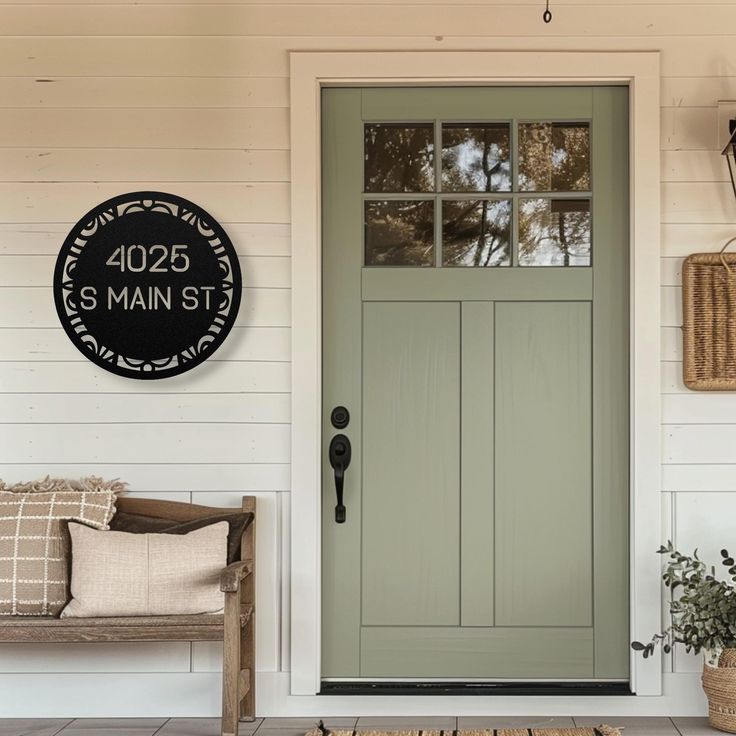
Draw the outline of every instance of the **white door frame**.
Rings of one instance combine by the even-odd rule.
[[[659,629],[661,616],[660,567],[655,551],[661,541],[660,464],[660,277],[659,52],[501,52],[491,51],[425,52],[291,52],[291,112],[292,378],[291,591],[291,695],[314,695],[320,689],[321,587],[321,443],[320,90],[322,86],[557,84],[628,84],[630,88],[630,189],[631,307],[630,344],[631,366],[631,510],[630,589],[632,638],[646,640]],[[632,683],[637,696],[662,694],[661,657],[647,659],[631,656]]]

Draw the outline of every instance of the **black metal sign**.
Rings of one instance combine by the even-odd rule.
[[[67,236],[57,260],[54,278],[54,297],[59,318],[70,339],[84,355],[99,366],[118,375],[142,379],[154,379],[178,375],[207,360],[222,343],[235,322],[241,299],[242,279],[236,252],[224,230],[206,211],[184,198],[159,192],[135,192],[110,199],[86,214]]]

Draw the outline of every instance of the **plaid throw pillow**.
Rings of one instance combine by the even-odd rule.
[[[74,488],[69,482],[47,479],[39,483],[14,486],[6,490],[0,490],[0,614],[49,616],[58,614],[69,599],[69,540],[61,522],[71,520],[82,522],[96,529],[107,529],[115,510],[116,492],[124,485],[119,483],[105,483],[97,479],[85,479]]]

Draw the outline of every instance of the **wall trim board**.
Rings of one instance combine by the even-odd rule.
[[[663,697],[648,698],[621,696],[586,697],[499,697],[447,696],[443,697],[407,696],[290,696],[289,672],[258,672],[257,679],[259,717],[282,716],[303,717],[305,731],[321,717],[361,715],[400,716],[417,712],[429,716],[455,713],[459,715],[546,716],[703,716],[708,709],[700,683],[700,674],[696,672],[663,674]],[[130,717],[130,701],[136,704],[135,717],[218,717],[220,713],[220,674],[213,672],[168,673],[128,673],[114,674],[88,673],[69,673],[62,677],[55,673],[24,673],[0,674],[0,688],[5,696],[0,707],[0,718]],[[111,690],[128,695],[124,700],[107,697]],[[80,692],[87,694],[83,705],[76,695]],[[27,698],[27,692],[34,692],[34,698]]]
[[[707,702],[701,686],[699,672],[665,673],[662,678],[663,688],[661,697],[601,696],[562,697],[546,696],[483,697],[465,696],[306,696],[288,695],[288,673],[275,674],[261,685],[259,680],[259,714],[266,716],[274,714],[318,718],[326,716],[349,716],[358,713],[364,716],[403,716],[420,713],[427,716],[446,716],[448,712],[460,715],[499,716],[594,716],[598,717],[633,716],[704,716],[707,712]]]
[[[458,52],[295,52],[290,53],[291,94],[292,333],[293,376],[292,413],[292,516],[300,521],[291,528],[291,597],[300,602],[291,611],[291,694],[312,695],[319,691],[320,671],[320,405],[320,324],[320,90],[322,86],[497,84],[588,84],[621,83],[630,85],[631,341],[631,633],[634,638],[648,638],[660,625],[661,600],[658,559],[653,553],[660,541],[661,528],[660,473],[660,246],[660,52],[510,52],[480,51]],[[637,695],[657,696],[662,694],[662,664],[659,655],[647,660],[631,657],[632,683]],[[447,700],[441,699],[444,709],[453,710]]]

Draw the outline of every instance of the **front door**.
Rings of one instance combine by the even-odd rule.
[[[628,678],[628,93],[627,87],[553,87],[498,87],[327,89],[322,92],[322,168],[323,418],[322,679],[623,680]],[[338,486],[342,485],[344,510],[336,511]]]

